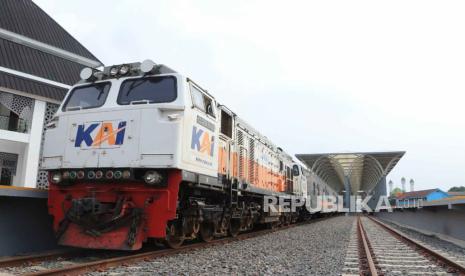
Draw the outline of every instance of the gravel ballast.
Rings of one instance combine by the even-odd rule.
[[[104,272],[98,273],[93,273],[89,275],[156,275],[160,274],[167,275],[245,275],[268,275],[281,274],[304,275],[339,275],[343,266],[354,217],[338,216],[325,220],[280,231],[254,238],[196,250],[172,256],[163,257],[144,262],[135,263],[128,266],[112,268]]]

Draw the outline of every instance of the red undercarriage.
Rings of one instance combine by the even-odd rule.
[[[91,182],[77,183],[70,186],[64,186],[50,185],[48,202],[49,212],[54,218],[54,229],[58,236],[60,245],[88,248],[129,250],[136,250],[141,248],[143,242],[148,238],[165,238],[167,222],[175,218],[179,187],[182,178],[181,171],[173,170],[168,173],[168,187],[156,188],[151,187],[139,182],[111,183],[95,183]]]

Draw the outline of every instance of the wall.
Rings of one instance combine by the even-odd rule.
[[[37,176],[40,158],[41,140],[43,128],[46,105],[44,101],[35,100],[33,110],[32,121],[29,129],[29,133],[22,133],[4,130],[0,130],[0,152],[14,153],[18,155],[16,174],[13,178],[13,186],[36,188]]]
[[[441,191],[436,191],[432,193],[427,196],[427,201],[437,200],[442,199],[446,197],[447,197],[449,196],[445,193]]]
[[[405,209],[398,209],[393,212],[383,212],[375,213],[375,216],[380,218],[429,235],[434,235],[445,240],[453,242],[462,246],[465,246],[465,205],[456,205],[451,209],[446,205],[442,206],[426,207],[419,209],[415,208]]]
[[[22,253],[40,251],[54,249],[58,248],[52,228],[52,217],[47,214],[47,198],[36,198],[16,197],[4,196],[0,195],[0,256],[10,256]]]
[[[24,151],[26,146],[26,144],[25,143],[17,142],[9,140],[0,139],[0,152],[2,152],[18,154],[18,160],[17,165],[16,174],[13,178],[12,185],[15,186],[23,186],[23,176],[22,172],[24,171],[23,162]],[[1,135],[8,131],[0,131],[0,138],[5,137],[5,135]],[[21,135],[25,135],[27,134],[23,134]]]

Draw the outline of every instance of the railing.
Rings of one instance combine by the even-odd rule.
[[[26,133],[28,131],[28,127],[27,122],[26,120],[15,117],[0,115],[0,129],[18,132],[22,133]]]

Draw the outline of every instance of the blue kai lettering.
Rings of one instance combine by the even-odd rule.
[[[195,126],[193,126],[191,144],[191,149],[196,150],[201,153],[204,153],[210,156],[213,156],[214,150],[214,140],[215,138],[212,134],[211,138],[210,135],[208,131],[205,131],[201,129],[199,129]]]
[[[80,147],[83,141],[84,141],[87,146],[91,146],[93,142],[93,138],[91,137],[91,133],[97,128],[98,124],[99,123],[95,123],[88,126],[88,127],[86,130],[84,125],[79,125],[75,141],[75,147]]]

